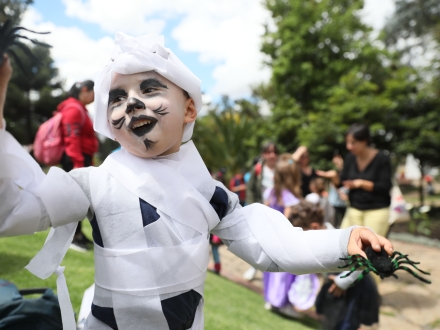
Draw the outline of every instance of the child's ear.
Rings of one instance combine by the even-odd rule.
[[[185,102],[185,108],[184,119],[184,123],[188,123],[193,122],[196,120],[197,116],[197,112],[194,101],[192,98],[188,98]]]

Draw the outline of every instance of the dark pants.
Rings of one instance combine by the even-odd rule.
[[[73,168],[73,163],[70,157],[65,153],[64,153],[61,160],[61,165],[63,170],[67,172],[70,172]],[[84,167],[87,167],[92,166],[92,161],[93,157],[89,155],[83,154],[84,160]],[[82,232],[81,228],[82,222],[79,222],[77,227],[76,229],[75,236],[78,234],[82,234]]]

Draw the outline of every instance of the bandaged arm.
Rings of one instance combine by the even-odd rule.
[[[343,272],[336,277],[335,277],[334,281],[337,286],[341,289],[343,290],[347,290],[356,280],[361,274],[364,270],[359,270],[351,273],[348,277],[344,277],[350,272],[348,271]]]
[[[0,236],[10,236],[30,234],[44,230],[51,226],[55,227],[84,219],[90,203],[79,186],[67,173],[56,167],[50,169],[46,176],[38,164],[22,147],[11,134],[5,130],[6,124],[2,123],[4,128],[0,130],[0,198],[1,202],[0,213]]]
[[[261,271],[283,271],[295,274],[301,274],[322,272],[339,271],[338,266],[345,264],[339,259],[348,257],[347,247],[352,228],[328,231],[326,230],[304,231],[300,228],[292,226],[290,222],[279,212],[261,204],[254,204],[242,207],[238,204],[236,195],[227,191],[229,200],[228,213],[211,232],[221,238],[231,252]]]

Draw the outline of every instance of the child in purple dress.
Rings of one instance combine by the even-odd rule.
[[[273,273],[265,272],[263,276],[264,286],[265,308],[290,317],[300,318],[304,315],[298,313],[298,310],[305,310],[313,306],[315,299],[315,295],[319,287],[319,281],[315,274],[295,275],[284,272]],[[291,214],[291,208],[300,203],[300,175],[299,168],[292,162],[282,160],[276,165],[274,179],[274,187],[266,190],[264,193],[265,204],[289,217]]]

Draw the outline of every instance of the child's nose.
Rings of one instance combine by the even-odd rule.
[[[127,107],[125,112],[128,114],[137,110],[143,110],[146,108],[144,103],[138,99],[134,97],[130,97],[127,102]]]

